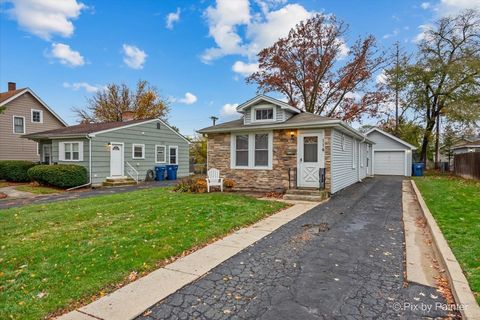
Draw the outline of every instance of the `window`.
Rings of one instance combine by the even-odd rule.
[[[235,166],[244,166],[248,167],[248,156],[249,142],[248,144],[249,136],[247,135],[237,135],[236,138],[236,155],[236,159]]]
[[[303,139],[304,144],[303,147],[304,148],[303,153],[303,161],[307,163],[317,163],[318,161],[318,136],[305,136]]]
[[[166,161],[166,147],[163,145],[156,145],[155,148],[155,159],[156,163],[165,163]]]
[[[25,118],[21,116],[13,116],[13,132],[16,134],[25,134]]]
[[[365,145],[361,144],[359,146],[360,148],[359,149],[360,165],[363,169],[364,164],[363,153],[364,146]]]
[[[32,109],[31,112],[31,122],[36,123],[43,123],[43,111],[41,110]]]
[[[132,144],[132,159],[144,159],[145,157],[145,145],[143,144]]]
[[[345,151],[345,136],[342,132],[341,139],[341,145],[342,151]]]
[[[169,164],[178,164],[178,147],[176,146],[169,146]]]
[[[80,142],[76,141],[74,142],[60,142],[59,145],[60,152],[59,153],[59,160],[64,161],[82,161],[83,159],[83,142]]]
[[[273,108],[268,108],[264,109],[256,109],[255,112],[255,120],[273,120]]]
[[[268,134],[256,134],[255,137],[255,166],[268,166]]]
[[[232,135],[231,146],[231,167],[241,169],[271,169],[272,163],[272,132],[268,133],[256,133]]]

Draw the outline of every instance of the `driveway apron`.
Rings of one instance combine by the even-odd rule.
[[[334,195],[330,201],[318,206],[226,261],[198,280],[186,286],[149,309],[137,319],[357,319],[374,318],[381,319],[402,318],[443,317],[448,314],[440,306],[446,303],[442,296],[433,288],[415,284],[404,284],[404,236],[402,222],[402,177],[376,177],[354,185]]]

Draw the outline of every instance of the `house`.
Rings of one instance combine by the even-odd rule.
[[[457,144],[451,148],[453,155],[466,153],[475,152],[480,152],[480,138],[479,140],[469,141],[471,142],[466,142],[461,144]]]
[[[401,139],[378,128],[374,127],[365,133],[368,138],[375,143],[373,150],[373,171],[375,175],[390,175],[411,176],[412,172],[412,154],[417,148]]]
[[[29,88],[16,89],[16,83],[8,82],[8,91],[0,94],[0,108],[5,108],[4,112],[0,114],[0,160],[22,160],[39,161],[39,155],[38,145],[33,141],[20,138],[25,134],[30,134],[42,131],[64,128],[68,125],[58,115]]]
[[[373,143],[365,136],[342,121],[302,111],[286,103],[264,95],[260,95],[238,106],[237,111],[242,115],[240,119],[216,125],[199,130],[199,133],[207,135],[207,168],[216,168],[220,170],[223,177],[233,179],[238,189],[274,190],[281,191],[294,188],[318,188],[330,193],[334,193],[372,174],[371,160]]]
[[[110,122],[81,124],[58,129],[29,134],[23,136],[40,144],[40,155],[42,162],[50,164],[74,164],[84,166],[89,172],[90,181],[93,186],[102,184],[106,179],[119,180],[130,178],[137,180],[145,180],[148,170],[154,170],[156,165],[179,165],[177,175],[180,177],[189,175],[189,141],[163,121],[159,119],[131,120],[131,116],[124,115],[125,122]]]
[[[452,143],[448,146],[444,145],[440,147],[440,162],[448,162],[451,167],[453,165],[454,153],[455,155],[454,149],[459,146],[467,145],[472,143],[477,140],[480,140],[480,137],[471,136],[469,137],[461,137],[454,139]],[[461,146],[458,151],[456,151],[458,155],[458,152],[462,153],[462,151],[465,151]]]

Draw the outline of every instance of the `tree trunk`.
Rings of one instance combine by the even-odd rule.
[[[425,165],[426,168],[427,160],[427,153],[429,141],[434,127],[435,127],[435,118],[431,118],[427,123],[424,134],[422,142],[421,155],[421,160]]]
[[[439,163],[440,161],[439,143],[440,137],[440,114],[437,115],[436,124],[436,128],[435,147],[435,169],[439,169],[440,167]]]

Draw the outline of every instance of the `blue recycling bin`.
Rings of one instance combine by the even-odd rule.
[[[165,180],[165,176],[166,168],[165,166],[155,166],[155,180],[157,181],[161,181]]]
[[[175,180],[177,179],[177,175],[178,165],[167,165],[167,179],[170,180]]]
[[[415,176],[423,176],[424,174],[424,163],[413,163],[412,166],[412,175]]]

